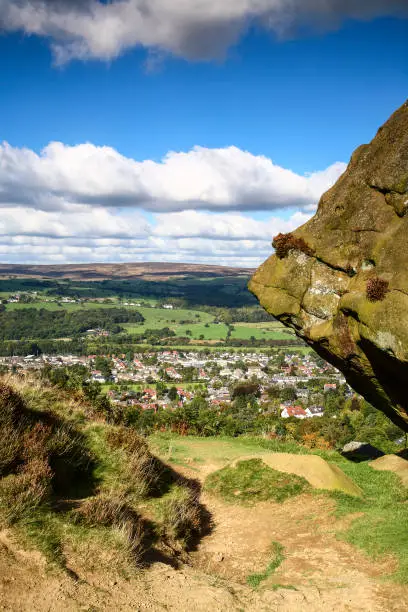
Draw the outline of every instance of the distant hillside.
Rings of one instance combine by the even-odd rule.
[[[198,278],[209,277],[231,276],[238,277],[253,275],[254,269],[195,264],[161,263],[128,263],[124,264],[108,263],[102,264],[90,263],[88,264],[46,265],[28,265],[0,264],[0,279],[7,279],[15,277],[21,278],[58,279],[70,279],[82,281],[103,280],[111,279],[164,280],[187,277],[194,277]]]

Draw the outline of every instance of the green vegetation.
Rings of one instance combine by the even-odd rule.
[[[102,422],[97,424],[92,420],[93,408],[85,399],[35,381],[14,379],[0,383],[0,527],[13,527],[20,538],[37,547],[52,561],[63,567],[69,567],[65,551],[73,547],[80,551],[82,541],[92,541],[94,546],[110,550],[118,565],[129,568],[143,562],[153,550],[161,550],[165,556],[172,547],[187,547],[192,539],[201,533],[202,513],[196,485],[179,475],[150,453],[147,443],[133,429],[112,426]],[[152,512],[151,508],[162,508],[161,512]]]
[[[184,277],[165,280],[149,280],[139,279],[125,280],[117,279],[98,281],[81,281],[66,279],[57,279],[43,280],[31,278],[27,279],[7,279],[1,280],[1,290],[8,293],[27,292],[36,292],[49,297],[70,296],[76,298],[110,298],[114,296],[123,299],[130,299],[177,302],[193,308],[197,305],[204,305],[222,308],[256,306],[256,299],[247,291],[248,276],[217,276],[213,274],[207,275],[187,272]]]
[[[156,434],[150,437],[150,443],[160,456],[173,463],[199,468],[206,464],[222,466],[246,455],[258,454],[260,459],[263,454],[273,452],[286,452],[298,454],[317,454],[329,461],[338,465],[363,491],[363,498],[354,497],[338,492],[317,492],[333,498],[336,503],[336,514],[343,517],[352,514],[362,515],[354,519],[346,530],[338,533],[337,537],[356,546],[375,559],[391,556],[398,562],[398,567],[391,578],[399,582],[408,583],[408,536],[406,528],[408,521],[408,489],[404,488],[399,478],[391,472],[376,471],[367,463],[354,463],[347,460],[335,451],[321,451],[308,449],[296,443],[245,437],[233,438],[227,437],[202,439],[191,436],[185,437],[167,434]],[[219,495],[228,502],[248,504],[247,495],[258,501],[259,474],[258,463],[247,465],[247,461],[238,462],[236,468],[227,467],[213,473],[208,477],[205,485],[209,492]],[[267,477],[266,486],[274,482]],[[244,462],[243,468],[238,466]]]
[[[342,460],[341,468],[363,490],[363,498],[352,497],[339,493],[331,493],[337,503],[337,514],[341,516],[356,513],[363,513],[360,517],[356,518],[345,532],[341,532],[338,536],[363,550],[376,560],[384,556],[391,555],[398,561],[398,568],[393,577],[397,581],[408,584],[408,533],[406,527],[408,523],[408,489],[403,486],[398,476],[390,472],[380,472],[373,469],[366,463],[354,463]]]
[[[294,333],[290,330],[285,329],[281,324],[274,321],[270,323],[258,323],[254,324],[248,323],[238,323],[234,324],[231,336],[232,339],[240,339],[249,340],[253,337],[257,340],[261,339],[278,340],[287,340],[294,337]]]
[[[274,470],[263,463],[262,459],[241,460],[234,466],[228,466],[210,475],[206,480],[205,487],[208,491],[223,498],[227,502],[233,502],[248,505],[252,505],[260,501],[272,500],[278,502],[282,502],[288,498],[299,494],[309,489],[309,485],[305,479],[291,474],[287,474]]]
[[[253,588],[258,588],[260,584],[272,575],[285,559],[284,552],[284,547],[278,542],[273,542],[271,548],[271,560],[264,572],[260,573],[256,573],[252,574],[247,577],[247,584]]]
[[[70,312],[64,310],[52,311],[27,308],[18,311],[0,311],[0,340],[15,340],[35,338],[60,338],[84,334],[87,330],[99,328],[114,333],[119,333],[123,329],[120,324],[131,321],[143,323],[144,319],[140,312],[117,309],[99,309]]]

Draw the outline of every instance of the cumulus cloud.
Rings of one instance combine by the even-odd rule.
[[[106,209],[98,207],[89,210],[89,207],[77,206],[72,206],[69,211],[44,211],[21,207],[2,208],[0,222],[0,236],[3,243],[6,237],[19,236],[50,237],[56,239],[74,238],[77,240],[93,238],[98,239],[120,239],[142,237],[150,234],[151,228],[146,219],[139,213],[116,215]]]
[[[322,29],[335,27],[346,18],[369,19],[381,16],[408,16],[407,0],[189,0],[113,0],[109,1],[89,0],[0,0],[0,27],[7,31],[18,31],[50,38],[57,61],[62,63],[74,58],[84,59],[93,58],[108,60],[115,58],[128,49],[137,47],[168,52],[189,59],[209,59],[220,56],[255,22],[279,36],[293,35],[300,26]]]
[[[209,213],[190,211],[154,215],[148,220],[140,212],[115,211],[77,206],[72,211],[40,211],[24,208],[3,208],[0,222],[0,261],[42,263],[96,261],[100,262],[153,261],[168,261],[214,263],[252,267],[257,265],[271,253],[271,237],[280,232],[289,231],[306,221],[310,216],[300,212],[294,213],[287,221],[276,216],[260,221],[241,214]]]
[[[288,232],[303,224],[310,218],[310,214],[296,212],[287,220],[277,217],[272,217],[261,221],[247,216],[236,214],[219,214],[215,218],[213,214],[194,211],[186,211],[178,213],[160,214],[156,215],[157,224],[153,232],[155,236],[178,238],[204,238],[213,240],[232,241],[253,240],[270,242],[271,237],[280,232]]]
[[[40,154],[28,149],[15,148],[6,143],[0,144],[0,207],[24,206],[44,210],[69,210],[72,205],[116,207],[140,207],[153,211],[177,211],[189,209],[230,210],[269,210],[287,207],[311,208],[315,206],[323,192],[333,185],[346,166],[339,162],[322,171],[303,176],[275,164],[267,157],[254,155],[234,147],[215,149],[196,147],[187,152],[169,152],[160,163],[149,160],[140,162],[123,156],[110,147],[98,147],[89,143],[75,146],[55,142],[49,144]]]

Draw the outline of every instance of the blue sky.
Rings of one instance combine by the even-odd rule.
[[[80,10],[75,23],[85,20],[79,31],[61,34],[54,21],[64,15],[64,28],[76,6],[62,0],[56,17],[46,0],[23,0],[17,12],[6,12],[11,0],[0,0],[6,15],[0,40],[1,125],[0,172],[0,261],[50,263],[88,261],[182,261],[254,266],[270,254],[273,234],[296,227],[312,215],[321,194],[339,177],[356,146],[371,139],[378,128],[408,96],[408,10],[404,12],[404,3],[376,1],[375,19],[368,8],[362,19],[348,19],[349,14],[316,16],[316,24],[291,18],[285,28],[253,21],[244,14],[237,27],[237,16],[221,15],[216,25],[200,12],[200,42],[190,34],[197,31],[197,12],[185,18],[169,16],[167,0],[154,0],[158,10],[152,27],[150,22],[127,29],[128,13],[122,30],[115,25],[115,37],[108,32],[109,20],[105,24],[106,41],[92,38],[93,25]],[[173,26],[161,36],[161,19]],[[37,18],[40,10],[49,12],[39,26]],[[266,7],[278,4],[275,0],[262,0]],[[137,5],[140,0],[125,0],[124,4]],[[107,18],[95,12],[93,21]],[[216,2],[206,0],[209,12]],[[252,0],[242,0],[243,7],[251,4]]]

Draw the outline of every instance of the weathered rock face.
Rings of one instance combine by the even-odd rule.
[[[408,101],[389,120],[378,132],[371,144],[359,147],[354,153],[348,168],[335,186],[322,197],[316,214],[310,221],[282,241],[286,248],[281,248],[258,269],[250,283],[250,288],[267,311],[292,328],[324,358],[342,371],[350,384],[370,402],[385,413],[399,426],[408,431]]]

